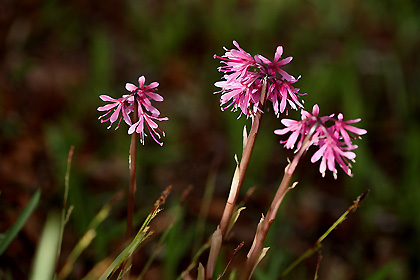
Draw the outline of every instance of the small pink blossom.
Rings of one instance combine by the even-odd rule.
[[[264,57],[260,55],[259,54],[259,58],[268,66],[268,73],[273,76],[275,76],[275,72],[279,73],[282,77],[288,81],[290,81],[294,79],[294,77],[289,74],[281,68],[283,66],[289,63],[290,63],[293,58],[294,57],[288,57],[284,59],[280,59],[283,53],[283,48],[282,46],[278,46],[275,53],[274,59],[272,62]]]
[[[157,139],[161,138],[160,133],[164,136],[164,132],[159,129],[157,123],[153,120],[160,121],[168,120],[168,117],[159,117],[160,113],[152,104],[151,100],[156,101],[163,101],[163,97],[156,92],[159,83],[153,81],[150,85],[145,85],[145,77],[141,76],[138,80],[139,86],[127,82],[125,88],[131,93],[118,99],[113,98],[106,95],[101,95],[100,98],[104,101],[108,101],[112,103],[97,108],[98,111],[108,111],[99,118],[109,117],[105,119],[101,120],[101,122],[110,121],[110,126],[119,119],[116,129],[119,127],[122,119],[130,126],[128,133],[131,134],[135,131],[140,134],[140,142],[144,144],[145,131],[144,130],[146,127],[152,138],[161,146],[164,144]],[[133,124],[129,115],[134,111],[134,102],[137,102],[139,120]]]
[[[318,143],[319,149],[311,158],[311,162],[313,163],[321,159],[319,170],[324,177],[327,166],[332,173],[336,179],[337,174],[337,170],[335,166],[335,161],[342,168],[347,175],[352,176],[351,169],[351,165],[348,160],[354,161],[356,154],[350,151],[357,148],[357,146],[353,145],[350,147],[344,147],[342,141],[334,135],[328,134],[325,139],[320,139]]]
[[[108,130],[117,119],[122,111],[122,114],[118,123],[115,129],[118,129],[122,118],[123,118],[125,122],[129,125],[131,125],[131,120],[129,114],[132,110],[132,106],[128,105],[126,101],[131,97],[127,96],[117,99],[115,99],[106,95],[100,95],[100,98],[104,101],[109,101],[113,103],[111,103],[97,108],[98,111],[108,111],[108,112],[100,116],[101,122],[105,122],[110,121],[110,126],[109,124]],[[112,113],[110,117],[103,119],[101,119],[108,115]],[[114,111],[111,110],[114,109]]]
[[[311,162],[321,161],[319,169],[320,173],[324,176],[327,169],[333,172],[334,177],[336,177],[337,171],[335,164],[336,161],[348,176],[352,176],[351,169],[351,165],[350,161],[354,161],[356,154],[351,151],[356,149],[358,145],[353,145],[352,140],[368,132],[366,130],[354,127],[348,124],[359,122],[360,119],[347,121],[343,121],[343,115],[340,113],[335,120],[333,113],[332,115],[319,117],[319,109],[318,105],[314,105],[312,114],[304,110],[301,110],[301,120],[297,121],[289,119],[284,119],[281,121],[286,128],[274,130],[274,134],[283,135],[292,132],[286,141],[280,141],[289,149],[293,149],[296,142],[298,142],[297,149],[301,147],[305,137],[310,133],[310,146],[318,146],[319,148],[311,158]],[[329,127],[327,124],[332,123]]]
[[[138,79],[139,86],[138,87],[133,84],[130,83],[126,83],[126,89],[131,92],[135,92],[141,96],[143,95],[147,95],[150,99],[152,99],[156,101],[163,101],[163,97],[153,91],[156,90],[159,85],[159,83],[157,82],[153,82],[149,85],[145,86],[145,78],[146,77],[142,76]]]
[[[339,133],[340,133],[343,138],[346,145],[350,147],[352,145],[351,140],[351,139],[355,139],[357,137],[352,137],[348,134],[347,130],[355,135],[363,135],[367,133],[368,132],[364,129],[357,128],[353,126],[349,125],[349,124],[358,122],[362,119],[359,118],[354,120],[343,121],[343,114],[339,113],[337,117],[337,121],[335,122],[334,129]]]
[[[289,81],[283,79],[279,80],[275,80],[270,86],[269,89],[268,100],[272,101],[274,113],[279,117],[280,113],[284,112],[288,103],[291,108],[296,110],[299,108],[304,108],[304,107],[298,96],[303,95],[299,93],[299,88],[294,88],[292,84],[299,80],[300,76],[296,79],[291,76]]]
[[[224,74],[223,80],[215,83],[215,86],[222,89],[216,93],[221,93],[220,99],[222,110],[230,108],[234,111],[240,109],[241,113],[239,117],[243,114],[249,116],[256,113],[259,108],[260,99],[263,80],[267,80],[267,99],[271,101],[276,115],[284,112],[287,105],[294,109],[303,108],[302,102],[298,99],[302,94],[298,93],[299,89],[293,87],[292,84],[299,81],[282,69],[282,67],[291,61],[292,57],[281,59],[283,52],[282,46],[277,47],[273,62],[261,55],[257,55],[253,56],[241,48],[235,40],[233,43],[237,49],[227,50],[223,56],[213,56],[219,59],[223,65],[217,69]],[[281,75],[278,78],[277,74]]]
[[[163,121],[168,120],[168,118],[166,117],[159,118],[155,116],[151,115],[149,115],[145,112],[143,110],[141,106],[138,106],[138,113],[139,119],[137,122],[130,126],[129,131],[128,129],[128,134],[130,134],[134,133],[134,131],[138,133],[140,137],[140,141],[143,145],[144,143],[144,137],[146,136],[145,129],[146,127],[148,131],[153,140],[161,146],[163,146],[163,143],[158,140],[161,138],[160,132],[165,137],[165,133],[159,129],[158,124],[154,121],[152,120]]]

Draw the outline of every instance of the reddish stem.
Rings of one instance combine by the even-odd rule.
[[[232,182],[230,193],[226,204],[222,216],[219,226],[221,233],[221,238],[214,242],[212,242],[211,250],[212,254],[209,257],[206,269],[206,279],[211,279],[213,274],[214,264],[216,263],[222,243],[226,236],[227,232],[240,191],[245,178],[246,173],[259,129],[260,124],[267,96],[267,79],[265,78],[262,84],[259,108],[256,113],[252,123],[251,129],[246,141],[246,145],[244,146],[241,160],[239,166],[238,183]]]
[[[314,129],[312,129],[305,138],[299,150],[295,156],[293,160],[285,169],[285,173],[277,191],[269,209],[264,220],[260,224],[255,236],[253,244],[247,256],[247,260],[242,274],[240,279],[245,280],[250,279],[254,271],[261,253],[265,239],[278,211],[280,205],[284,197],[290,188],[290,183],[294,172],[300,159],[309,147],[311,143],[311,139],[314,131]]]
[[[131,239],[133,235],[133,219],[135,204],[136,180],[136,164],[137,146],[138,136],[135,130],[131,136],[131,141],[129,155],[130,174],[129,181],[128,205],[127,208],[127,217],[126,238],[127,242],[131,242]],[[134,110],[133,123],[138,122],[138,105],[136,99],[134,99]],[[131,256],[124,264],[122,267],[123,271],[127,267],[129,267],[131,262]],[[124,276],[124,279],[129,279],[129,272],[128,270]]]

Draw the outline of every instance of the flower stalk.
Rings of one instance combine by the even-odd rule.
[[[163,97],[156,92],[159,85],[156,81],[146,86],[144,76],[138,78],[138,86],[130,83],[126,83],[125,89],[131,93],[116,99],[106,95],[100,95],[101,99],[110,103],[97,108],[98,111],[106,111],[100,118],[102,123],[110,121],[109,129],[117,121],[116,129],[118,129],[122,120],[129,126],[128,134],[131,134],[131,141],[129,153],[129,186],[128,197],[127,216],[126,239],[130,243],[133,236],[133,219],[135,204],[136,181],[137,136],[143,145],[147,131],[154,141],[161,146],[164,144],[160,141],[161,135],[165,136],[164,132],[159,129],[158,124],[154,121],[164,121],[169,119],[166,117],[159,117],[160,113],[152,104],[151,100],[158,101],[163,101]],[[131,265],[131,255],[124,263],[121,270],[124,274],[124,279],[128,279]],[[132,112],[132,118],[129,117]]]
[[[126,238],[127,240],[131,239],[133,230],[133,216],[135,204],[136,180],[136,169],[137,147],[137,132],[134,132],[131,136],[131,141],[129,155],[129,162],[130,170],[129,185],[128,202],[127,215],[127,219]],[[134,104],[134,108],[133,123],[138,122],[138,105],[136,101]]]
[[[292,177],[297,166],[301,158],[310,146],[315,128],[313,128],[305,138],[299,150],[296,154],[293,160],[285,169],[285,173],[265,218],[263,218],[259,225],[251,248],[247,256],[245,267],[240,279],[244,280],[250,279],[260,259],[260,256],[263,251],[263,246],[264,242],[272,223],[274,220],[278,211],[279,207],[288,191],[293,188],[298,183],[295,183],[290,186]]]
[[[262,84],[259,105],[254,117],[249,135],[244,142],[243,152],[241,160],[239,165],[236,169],[234,174],[228,199],[224,209],[218,230],[221,232],[221,237],[212,243],[211,250],[212,254],[209,257],[206,269],[206,279],[211,279],[212,275],[213,275],[214,265],[220,252],[221,244],[228,233],[228,228],[233,214],[240,190],[243,184],[248,166],[258,133],[267,96],[267,78],[264,78]]]
[[[267,92],[267,81],[268,80],[264,79],[261,91],[261,97],[258,109],[253,120],[249,136],[247,136],[241,160],[239,165],[238,172],[238,181],[233,180],[232,184],[231,193],[230,193],[222,216],[220,224],[220,228],[222,233],[222,237],[226,235],[228,226],[232,216],[240,190],[244,181],[246,173],[249,163],[252,152],[254,148],[260,125],[262,119],[263,109],[265,105],[266,96]]]

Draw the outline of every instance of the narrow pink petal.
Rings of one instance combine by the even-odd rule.
[[[139,133],[144,133],[144,118],[145,117],[141,116],[140,115],[139,124],[137,127],[136,132]]]
[[[319,107],[316,103],[313,107],[312,114],[314,116],[318,116],[319,112]]]
[[[273,132],[278,135],[283,135],[291,131],[290,128],[286,128],[282,129],[277,129]]]
[[[326,159],[324,158],[322,158],[321,163],[319,169],[319,170],[321,174],[325,174],[326,168]]]
[[[111,116],[110,121],[111,123],[115,122],[118,118],[121,108],[121,106],[118,106],[114,112]]]
[[[288,127],[297,123],[298,123],[298,121],[291,119],[282,119],[281,122],[282,124]]]
[[[115,99],[107,95],[101,95],[99,96],[101,100],[106,101],[115,101],[118,99]]]
[[[288,64],[291,60],[292,62],[293,57],[288,57],[284,59],[282,59],[282,60],[277,63],[282,66]],[[292,81],[294,79],[293,77]]]
[[[164,100],[162,96],[156,93],[149,91],[145,93],[151,98],[156,101],[162,101]]]
[[[281,102],[280,105],[280,112],[283,113],[286,107],[287,96],[282,96]]]
[[[316,152],[315,152],[311,158],[311,162],[313,163],[319,160],[323,155],[326,148],[326,145],[324,145]]]
[[[128,112],[129,112],[128,108],[123,108],[122,111],[123,116],[124,120],[127,124],[131,126],[132,124],[131,118],[129,117]]]
[[[132,134],[135,130],[139,123],[140,122],[137,122],[132,125],[130,127],[128,131],[128,134]]]
[[[117,104],[119,103],[114,103],[112,104],[108,104],[97,108],[98,111],[106,111],[111,109],[119,105]]]
[[[292,149],[294,146],[296,142],[299,135],[300,134],[296,131],[294,131],[290,136],[288,140],[287,139],[286,147],[290,149]]]
[[[149,118],[145,118],[146,121],[150,127],[154,128],[158,128],[158,124]]]
[[[241,50],[242,50],[237,42],[237,41],[234,40],[233,43],[234,46]]]
[[[144,76],[140,76],[142,77],[139,77],[138,81],[139,85],[140,88],[144,86],[145,81],[145,77]]]
[[[139,88],[133,84],[129,83],[126,83],[125,87],[126,89],[127,90],[131,92],[136,90]]]
[[[347,151],[349,152],[342,152],[342,153],[341,155],[349,159],[353,159],[356,158],[356,154],[353,152]]]
[[[259,58],[257,59],[260,59],[263,63],[268,64],[272,63],[271,62],[270,60],[261,55],[257,55],[255,56]]]
[[[345,121],[345,123],[349,124],[350,123],[356,123],[361,121],[361,118],[357,118],[357,119]]]
[[[327,161],[328,167],[329,170],[333,172],[336,172],[335,162],[335,158],[332,153],[328,153]]]
[[[283,70],[278,67],[276,69],[279,74],[283,76],[282,77],[288,81],[290,81],[294,79],[294,77],[287,73],[287,72]]]
[[[349,131],[359,135],[363,135],[367,133],[367,130],[358,128],[351,126],[347,126],[349,125],[345,126],[345,129]]]
[[[214,84],[216,87],[225,88],[225,87],[227,83],[227,81],[217,81],[219,82],[215,82]]]
[[[274,62],[277,62],[279,60],[283,53],[283,48],[282,46],[278,46],[275,53]]]
[[[151,89],[158,87],[159,85],[159,83],[157,82],[153,82],[147,87]]]

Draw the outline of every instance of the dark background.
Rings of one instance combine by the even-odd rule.
[[[241,132],[244,124],[250,129],[250,120],[236,119],[239,113],[221,112],[214,82],[220,80],[219,61],[213,59],[213,54],[223,55],[223,47],[232,48],[235,39],[246,51],[272,59],[277,45],[284,46],[284,57],[293,56],[293,61],[284,68],[289,74],[303,76],[296,86],[309,94],[304,98],[307,111],[317,102],[323,115],[342,112],[346,119],[363,118],[356,126],[368,129],[368,134],[358,141],[357,160],[353,167],[354,178],[349,178],[340,170],[336,181],[329,172],[323,179],[318,171],[319,163],[310,164],[310,155],[306,156],[298,168],[295,178],[300,183],[286,198],[266,243],[271,248],[255,279],[276,279],[281,271],[308,248],[347,208],[357,196],[367,189],[372,190],[363,206],[332,233],[324,243],[319,273],[320,279],[417,279],[420,275],[420,175],[420,94],[420,5],[418,1],[343,0],[339,1],[218,0],[214,1],[181,0],[129,1],[20,1],[2,0],[0,15],[0,232],[7,232],[37,189],[42,189],[41,204],[6,252],[0,258],[0,273],[22,279],[28,275],[36,246],[48,212],[61,209],[67,155],[71,145],[75,146],[70,182],[70,203],[75,207],[64,236],[62,262],[86,229],[95,214],[116,192],[128,186],[128,152],[130,140],[124,122],[118,131],[109,130],[96,119],[101,115],[95,109],[103,104],[98,95],[122,96],[126,82],[136,83],[139,76],[146,75],[146,83],[158,80],[160,93],[166,100],[154,105],[170,120],[159,125],[166,133],[163,147],[159,147],[149,136],[138,151],[137,223],[141,223],[162,191],[171,183],[173,190],[161,216],[167,215],[180,199],[182,193],[190,184],[194,188],[183,204],[183,214],[164,249],[150,269],[147,279],[173,279],[189,263],[194,245],[213,232],[221,216],[235,165],[233,155],[241,153]],[[261,213],[265,213],[280,181],[287,158],[294,155],[278,143],[283,138],[273,134],[273,130],[283,126],[271,111],[265,114],[241,197],[252,185],[257,187],[225,247],[224,255],[226,259],[243,239],[246,243],[237,258],[242,259],[248,250]],[[124,237],[126,199],[115,205],[111,216],[98,229],[98,237],[76,263],[71,279],[80,279],[96,263],[119,250]],[[205,189],[215,177],[215,189],[203,236],[196,233],[198,214]],[[294,270],[287,279],[313,279],[317,260],[313,257]],[[139,272],[147,259],[159,234],[158,229],[153,240],[136,255],[133,267],[134,275]],[[293,111],[287,117],[298,118],[299,114]]]

